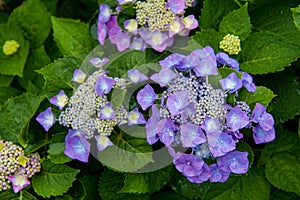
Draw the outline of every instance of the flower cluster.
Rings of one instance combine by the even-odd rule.
[[[38,153],[34,153],[27,156],[25,156],[24,151],[21,147],[16,145],[11,142],[0,140],[0,191],[10,189],[12,184],[15,194],[30,184],[29,178],[30,178],[36,173],[40,172],[41,168],[40,158]]]
[[[150,78],[161,87],[164,91],[160,99],[152,86],[148,84],[138,92],[136,98],[143,111],[151,107],[151,114],[146,123],[147,142],[151,145],[159,141],[165,145],[169,150],[171,156],[173,156],[173,162],[177,169],[190,181],[196,183],[200,183],[209,180],[212,182],[222,182],[226,181],[231,173],[240,174],[246,173],[249,167],[248,152],[241,152],[236,149],[236,145],[243,137],[241,130],[245,128],[252,129],[254,140],[257,144],[269,142],[275,139],[274,122],[272,115],[266,112],[266,108],[258,102],[252,112],[246,102],[235,101],[233,105],[227,103],[227,97],[229,94],[238,95],[238,90],[243,87],[250,92],[254,92],[256,88],[251,76],[244,72],[239,71],[239,63],[235,60],[229,57],[227,53],[220,52],[215,55],[214,50],[208,46],[204,48],[195,50],[188,55],[183,55],[175,53],[160,61],[161,69],[158,73],[153,74]],[[218,75],[218,67],[228,67],[233,69],[231,73],[224,78],[219,80],[220,88],[215,88],[208,82],[208,76],[214,76]],[[191,153],[175,152],[176,146],[181,146],[188,149],[186,150]],[[208,163],[215,163],[208,165]]]
[[[118,0],[119,5],[113,10],[108,4],[100,4],[100,11],[97,24],[98,30],[98,39],[100,44],[104,46],[105,39],[108,38],[112,44],[116,45],[118,51],[123,51],[129,48],[137,50],[145,50],[146,45],[150,45],[154,50],[161,52],[173,44],[173,36],[177,34],[181,36],[187,36],[191,30],[198,27],[198,23],[194,16],[191,15],[184,17],[185,9],[193,5],[194,0],[168,0],[166,3],[165,0],[128,1]],[[123,30],[119,25],[118,17],[122,11],[131,5],[133,5],[135,12],[135,18],[125,20],[122,25],[124,28]]]

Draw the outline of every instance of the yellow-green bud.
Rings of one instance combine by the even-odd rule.
[[[6,41],[3,46],[3,51],[4,55],[9,56],[15,54],[15,53],[19,51],[18,50],[20,46],[20,45],[17,41],[13,40],[8,40],[10,41]]]
[[[241,50],[240,40],[239,37],[231,34],[227,34],[227,35],[222,38],[224,39],[220,42],[219,47],[220,45],[220,49],[224,50],[226,52],[231,55],[237,55]]]
[[[21,166],[26,167],[26,164],[29,160],[30,159],[22,155],[21,155],[17,157],[18,164],[23,165]]]

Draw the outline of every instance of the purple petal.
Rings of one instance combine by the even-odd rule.
[[[176,68],[177,69],[180,71],[187,71],[193,68],[193,65],[184,58],[186,57],[180,54],[174,53],[167,57],[163,60],[159,62],[162,67]]]
[[[113,109],[111,103],[107,103],[107,104],[100,108],[100,116],[99,118],[103,120],[111,120],[115,119],[115,114]]]
[[[190,30],[194,29],[198,27],[198,22],[194,15],[190,15],[186,17],[185,17],[182,22],[183,22],[183,23],[185,27],[185,29]]]
[[[205,142],[206,142],[206,138],[200,126],[187,123],[189,124],[182,124],[180,127],[180,139],[184,147],[194,147]]]
[[[216,54],[216,58],[219,63],[226,65],[231,68],[236,70],[239,71],[239,64],[237,60],[230,58],[228,54],[223,52],[219,52]]]
[[[231,129],[233,132],[237,131],[242,128],[248,125],[250,122],[249,118],[246,113],[242,111],[242,109],[237,106],[235,106],[230,112],[226,114],[226,120],[228,125]]]
[[[115,82],[116,81],[112,78],[102,75],[101,75],[97,78],[95,86],[95,90],[98,95],[103,96],[104,94],[108,94],[112,88]]]
[[[130,80],[134,83],[142,82],[149,79],[148,78],[148,77],[136,69],[130,69],[132,70],[128,70],[127,73]]]
[[[101,45],[104,45],[104,43],[108,33],[108,28],[105,23],[103,23],[100,21],[98,21],[97,26],[97,30],[98,40]]]
[[[150,77],[150,79],[158,83],[162,87],[166,86],[168,83],[176,77],[177,77],[177,73],[176,75],[169,67],[164,66],[158,73],[154,74]]]
[[[128,4],[133,2],[136,0],[118,0],[118,2],[120,5],[124,4]]]
[[[175,14],[180,14],[184,11],[185,7],[185,2],[186,4],[185,0],[168,0],[167,3],[167,4],[171,11]]]
[[[36,118],[37,121],[42,125],[46,132],[54,125],[55,121],[55,117],[52,111],[51,107],[48,107],[45,111],[41,112]]]
[[[231,93],[233,93],[242,87],[242,82],[237,76],[235,72],[233,72],[226,77],[227,78],[222,79],[219,81],[223,89],[223,90],[227,90]]]
[[[229,152],[229,153],[219,158],[217,162],[220,169],[226,172],[232,172],[238,174],[243,174],[247,172],[248,171],[249,163],[248,157],[248,152],[244,152],[232,151],[234,152]]]
[[[93,58],[88,61],[94,66],[98,68],[100,68],[105,65],[105,64],[109,62],[109,59],[107,58],[103,58],[103,59],[96,57]]]
[[[273,128],[274,124],[274,120],[272,115],[266,112],[264,113],[263,113],[259,119],[259,125],[263,130],[267,131]]]
[[[159,135],[161,142],[165,144],[165,146],[169,146],[173,141],[174,140],[174,136],[175,126],[171,119],[167,118],[164,118],[159,121],[156,126],[156,133]]]
[[[157,142],[159,138],[156,131],[156,125],[158,122],[160,118],[160,113],[156,106],[157,105],[152,105],[152,111],[151,116],[146,123],[145,127],[146,129],[147,140],[150,145],[151,145]]]
[[[259,123],[260,118],[262,115],[262,114],[266,112],[266,107],[259,103],[256,103],[254,110],[253,108],[252,117],[252,121],[256,122],[254,123]]]
[[[12,176],[8,176],[7,179],[11,182],[13,187],[14,193],[17,193],[24,188],[29,185],[30,185],[30,181],[28,179],[27,175],[23,174],[18,174],[18,173]]]
[[[176,16],[174,20],[170,22],[169,27],[169,37],[173,37],[174,35],[179,33],[184,29],[184,25],[181,20],[180,20],[178,16]]]
[[[129,48],[130,46],[130,35],[127,33],[120,32],[115,35],[113,40],[111,40],[111,44],[112,43],[116,45],[119,52],[121,52]]]
[[[202,171],[203,172],[199,175],[194,176],[190,177],[187,177],[188,180],[193,183],[197,183],[198,184],[206,181],[210,178],[211,174],[210,173],[210,169],[207,164],[204,163]]]
[[[253,134],[254,132],[253,136],[256,144],[258,144],[270,142],[274,140],[275,138],[275,129],[273,128],[269,129],[271,130],[265,131],[260,127],[260,125],[257,126],[253,128]]]
[[[148,44],[155,50],[159,52],[160,52],[164,51],[167,46],[168,46],[167,42],[171,42],[172,44],[172,40],[168,41],[168,35],[165,34],[161,32],[156,30],[157,31],[149,32],[151,33],[142,31],[140,31],[141,38],[142,37],[145,41]]]
[[[98,21],[103,22],[101,23],[105,23],[108,22],[111,16],[112,12],[110,6],[106,4],[100,4],[99,9],[100,11],[98,17]]]
[[[142,109],[145,110],[153,104],[155,100],[158,96],[157,95],[154,91],[152,87],[148,84],[143,88],[143,89],[139,91],[136,98],[137,98],[137,102],[141,105]]]
[[[84,131],[74,130],[69,129],[68,133],[65,139],[66,147],[64,151],[64,154],[73,159],[76,159],[83,162],[88,162],[89,153],[90,149],[90,143],[86,140],[85,133]]]
[[[217,164],[213,164],[209,166],[210,168],[210,172],[211,176],[210,178],[210,182],[224,182],[229,178],[230,174],[230,172],[226,172],[220,169],[219,168]]]
[[[74,71],[72,80],[73,82],[82,83],[85,81],[86,75],[83,71],[79,69],[75,69]]]
[[[146,42],[145,44],[142,38],[136,38],[135,36],[131,44],[130,45],[130,49],[138,50],[143,51],[145,51],[146,47]]]
[[[206,116],[201,126],[201,128],[205,130],[206,134],[219,133],[221,132],[221,125],[218,119],[217,118],[213,118],[208,116]]]
[[[188,154],[182,153],[178,158],[173,161],[173,163],[178,171],[182,173],[184,176],[191,177],[199,175],[203,172],[203,169],[204,161],[200,158],[199,157],[192,154]]]
[[[113,144],[107,136],[100,135],[96,135],[95,138],[97,143],[97,147],[98,151],[102,151],[106,149],[108,146],[112,146]]]
[[[172,115],[174,116],[178,114],[181,114],[186,107],[190,105],[188,98],[188,92],[187,90],[183,90],[183,91],[176,92],[170,95],[169,96],[167,99],[166,106]]]
[[[143,116],[142,113],[141,114],[138,110],[138,108],[134,108],[131,112],[128,113],[128,125],[139,124],[145,124],[146,122],[146,121]]]
[[[252,92],[256,91],[256,87],[254,83],[253,84],[253,80],[252,76],[251,76],[247,73],[244,72],[242,76],[242,83],[245,88],[250,92]]]
[[[55,96],[50,99],[50,103],[59,107],[60,110],[62,110],[64,106],[68,103],[68,96],[66,95],[65,94],[63,90],[59,90],[61,91]]]
[[[207,136],[209,147],[213,156],[216,157],[222,156],[226,154],[231,151],[235,150],[236,146],[236,142],[233,140],[232,136],[227,133],[229,132],[220,132],[222,133],[207,134]]]

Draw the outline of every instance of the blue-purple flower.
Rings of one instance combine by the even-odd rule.
[[[200,183],[207,181],[210,177],[211,176],[210,171],[210,169],[208,165],[204,163],[203,166],[201,174],[194,176],[189,177],[189,175],[187,178],[190,182],[199,184]]]
[[[24,188],[29,185],[30,185],[30,181],[29,181],[27,176],[26,174],[18,173],[12,176],[8,176],[7,179],[11,182],[13,187],[14,193],[17,193]]]
[[[248,171],[249,163],[248,157],[248,152],[246,152],[232,151],[223,156],[219,158],[218,158],[217,162],[220,169],[226,172],[232,172],[236,174],[243,174],[247,172]]]
[[[129,48],[131,49],[143,51],[146,49],[146,43],[142,40],[144,39],[140,38],[134,37],[132,42],[131,43]]]
[[[156,132],[158,135],[161,142],[165,144],[165,146],[168,146],[173,142],[174,138],[174,133],[176,128],[175,125],[172,120],[168,118],[163,118],[165,119],[161,119],[156,125]]]
[[[49,100],[51,104],[55,105],[59,107],[59,110],[62,110],[64,106],[68,103],[68,96],[63,92],[65,91],[61,90],[60,91],[57,95],[53,97]]]
[[[151,145],[155,143],[159,140],[159,138],[156,131],[156,126],[158,122],[160,119],[160,113],[156,105],[154,104],[152,107],[151,112],[152,110],[151,116],[147,121],[145,126],[146,130],[147,142]]]
[[[100,4],[99,9],[100,11],[98,17],[98,21],[102,22],[103,23],[109,22],[107,21],[110,19],[112,12],[112,11],[109,5],[105,4]]]
[[[227,131],[223,131],[225,132],[215,133],[213,133],[207,134],[207,138],[210,150],[213,156],[216,157],[222,156],[226,154],[231,151],[233,151],[236,147],[236,143],[232,137]]]
[[[137,98],[137,102],[141,105],[142,109],[145,110],[152,105],[157,97],[158,97],[156,93],[155,93],[153,88],[148,84],[143,88],[143,89],[139,91],[136,98]]]
[[[89,60],[89,62],[94,66],[98,68],[100,68],[106,64],[106,63],[110,61],[109,60],[108,58],[104,58],[102,59],[98,57],[95,57]]]
[[[66,147],[64,151],[64,154],[73,159],[76,159],[83,162],[88,162],[88,160],[90,149],[90,144],[86,139],[85,135],[86,135],[84,131],[80,130],[75,130],[69,129],[66,137],[65,140]]]
[[[188,92],[187,90],[183,90],[170,95],[169,96],[167,99],[166,105],[170,113],[174,116],[178,114],[181,114],[186,107],[190,105],[188,98]]]
[[[206,134],[216,133],[220,133],[221,131],[221,126],[220,121],[216,118],[211,117],[207,116],[206,116],[201,126],[202,129],[205,130]]]
[[[244,72],[242,76],[242,83],[245,88],[250,92],[252,92],[256,91],[256,87],[254,83],[253,84],[253,80],[252,75],[251,77],[248,73]]]
[[[216,55],[217,62],[219,62],[221,64],[226,65],[231,68],[236,70],[239,71],[239,64],[237,60],[230,58],[228,54],[223,52],[218,52]]]
[[[128,77],[133,83],[144,82],[142,81],[148,80],[148,77],[136,69],[132,69],[127,71]]]
[[[103,96],[104,94],[108,94],[111,90],[115,82],[116,81],[112,78],[102,75],[101,75],[97,78],[95,86],[95,90],[98,95]]]
[[[177,76],[178,75],[174,73],[169,67],[165,66],[163,66],[161,70],[157,73],[154,74],[149,78],[154,81],[160,85],[162,87],[166,86],[167,84]]]
[[[200,158],[199,157],[192,154],[188,154],[182,153],[178,158],[173,161],[173,163],[178,171],[182,173],[184,176],[188,177],[192,177],[197,176],[201,174],[203,170],[204,161]]]
[[[210,174],[211,174],[210,178],[210,182],[224,182],[229,178],[230,174],[230,172],[226,172],[220,169],[217,164],[213,164],[209,166],[210,168]]]
[[[250,122],[248,115],[244,112],[243,113],[242,109],[237,106],[235,106],[231,111],[226,114],[226,120],[228,125],[231,129],[233,132],[237,131],[242,128],[248,125]]]
[[[272,115],[266,112],[266,107],[259,103],[256,103],[255,107],[252,113],[252,121],[256,123],[260,126],[262,130],[266,131],[271,130],[274,126],[274,120]]]
[[[52,108],[50,107],[48,107],[45,111],[41,112],[36,118],[37,121],[42,125],[45,130],[46,131],[47,131],[54,125],[55,121],[55,116],[52,111]]]
[[[206,138],[200,126],[193,124],[188,123],[186,124],[182,124],[180,127],[180,139],[184,147],[194,147],[205,142],[206,142]]]
[[[275,138],[275,129],[273,127],[270,129],[266,131],[262,129],[260,125],[258,125],[253,128],[253,133],[254,133],[253,135],[255,143],[258,144],[270,142],[274,140]]]
[[[75,71],[74,71],[72,80],[73,82],[82,83],[85,81],[86,75],[83,71],[79,69],[75,69]]]
[[[108,146],[112,146],[113,144],[107,136],[101,135],[97,135],[96,134],[95,139],[97,143],[97,147],[98,151],[102,151],[106,149]]]
[[[180,71],[187,71],[193,68],[193,64],[192,66],[191,63],[186,60],[185,56],[181,55],[182,54],[173,53],[164,59],[160,61],[159,62],[162,67],[175,68],[179,70]]]
[[[185,0],[168,0],[167,3],[168,9],[169,7],[171,11],[176,14],[180,14],[184,11],[185,7],[185,2],[186,4]]]
[[[138,110],[138,108],[134,108],[133,110],[128,113],[128,125],[139,124],[145,124],[146,122],[146,121],[143,116],[142,113],[141,114]]]
[[[107,103],[107,104],[100,108],[100,116],[99,118],[103,120],[113,120],[115,118],[115,114],[113,109],[111,103]]]
[[[223,90],[227,90],[231,93],[234,93],[235,92],[242,87],[242,82],[237,76],[235,72],[233,72],[226,77],[227,78],[222,79],[219,81],[223,89]]]

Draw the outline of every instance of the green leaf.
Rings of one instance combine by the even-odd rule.
[[[280,189],[290,192],[294,192],[300,196],[300,170],[299,172],[300,166],[299,159],[287,154],[280,154],[275,156],[267,163],[265,171],[267,177],[271,184]]]
[[[297,30],[300,30],[300,5],[297,6],[299,7],[293,8],[292,7],[293,15],[294,22],[295,26],[299,29]]]
[[[231,11],[238,8],[238,6],[234,1],[230,0],[225,1],[223,0],[205,0],[203,3],[203,8],[201,11],[200,21],[199,26],[203,29],[210,29],[212,28],[217,30],[217,29],[222,18],[226,15]]]
[[[156,171],[145,173],[138,173],[134,174],[130,173],[126,174],[125,175],[124,187],[120,190],[120,193],[135,193],[139,194],[144,193],[152,193],[158,191],[163,187],[169,182],[174,171],[174,169],[171,165],[162,169]]]
[[[271,113],[275,119],[275,123],[281,123],[290,119],[295,118],[293,117],[300,114],[300,95],[299,90],[300,88],[298,75],[297,77],[296,72],[289,68],[284,71],[279,73],[271,74],[267,76],[256,77],[255,81],[259,82],[269,88],[277,95],[269,105],[268,109]]]
[[[99,190],[98,188],[99,194],[103,200],[123,200],[127,199],[134,200],[146,200],[150,199],[150,195],[144,194],[143,195],[133,194],[119,193],[124,184],[124,180],[125,178],[123,174],[119,173],[109,170],[105,169],[104,172],[102,172],[99,183]]]
[[[111,104],[112,104],[114,108],[118,108],[123,104],[127,90],[125,89],[120,89],[117,88],[113,89],[113,90],[111,98]]]
[[[43,96],[37,96],[29,94],[24,93],[23,95],[7,100],[1,109],[0,114],[0,121],[1,121],[0,125],[1,135],[3,139],[16,143],[20,142],[22,146],[26,146],[27,131],[25,131],[31,119],[34,115],[44,98]]]
[[[125,172],[134,172],[140,169],[149,163],[153,162],[152,153],[152,149],[145,139],[136,138],[126,134],[122,132],[118,133],[114,131],[110,138],[115,145],[109,147],[103,151],[98,152],[98,158],[101,163],[115,170]],[[111,155],[114,155],[114,159],[111,159]]]
[[[16,96],[21,95],[22,92],[19,90],[12,87],[0,87],[0,104],[3,104],[8,98]]]
[[[19,28],[17,26],[13,25],[0,25],[0,74],[7,75],[17,75],[22,78],[23,73],[23,69],[26,62],[29,51],[29,42],[25,40],[24,39]],[[18,50],[15,54],[8,56],[3,54],[3,46],[5,42],[5,41],[14,40],[20,44],[20,46]]]
[[[240,66],[241,69],[252,74],[263,74],[275,72],[284,70],[284,67],[288,66],[300,56],[300,48],[293,44],[288,41],[285,37],[267,32],[258,32],[250,35],[242,44],[242,51],[239,56]]]
[[[42,3],[38,0],[27,0],[20,6],[14,10],[9,19],[8,23],[11,24],[11,23],[18,24],[18,26],[22,29],[22,33],[24,34],[25,39],[30,41],[33,48],[35,48],[41,46],[49,35],[51,27],[50,16],[46,8],[43,3]]]
[[[82,185],[85,195],[84,199],[88,200],[99,199],[100,199],[100,197],[98,193],[98,176],[94,176],[88,175],[85,176],[77,178]]]
[[[50,12],[51,15],[55,15],[56,14],[57,6],[59,0],[41,0],[41,1],[45,6],[47,8],[48,12]]]
[[[11,190],[6,190],[8,191],[1,192],[0,197],[1,200],[21,200],[19,199],[26,200],[36,200],[37,198],[30,193],[25,190],[21,190],[18,194],[16,194]]]
[[[230,200],[228,199],[235,200],[247,199],[264,200],[269,200],[270,194],[270,186],[263,174],[262,169],[256,168],[251,168],[247,174],[237,177],[231,177],[224,183],[217,183],[213,184],[208,192],[204,198],[204,200]]]
[[[151,196],[151,200],[183,200],[187,199],[183,196],[174,192],[161,192],[157,193]]]
[[[69,55],[82,54],[82,53],[86,54],[90,52],[92,50],[93,46],[92,39],[89,33],[89,29],[88,25],[85,24],[79,21],[80,20],[67,19],[52,17],[51,17],[53,29],[54,34],[53,32],[54,39],[63,55]]]
[[[248,12],[248,5],[247,3],[238,9],[231,12],[225,16],[223,18],[220,24],[219,28],[220,32],[224,35],[228,34],[232,34],[239,37],[241,41],[245,40],[249,35],[251,31],[251,26],[250,18]]]
[[[256,103],[259,103],[267,107],[274,97],[276,97],[276,95],[269,89],[265,87],[261,86],[256,86],[256,91],[254,92],[249,92],[245,89],[239,91],[238,101],[244,101],[252,108],[254,108]]]
[[[44,198],[47,197],[61,195],[67,191],[72,185],[72,184],[75,180],[75,176],[79,173],[80,170],[73,169],[69,167],[66,165],[56,165],[52,163],[48,160],[45,160],[43,164],[41,173],[36,174],[33,178],[32,180],[32,184],[33,188],[36,193]]]
[[[254,154],[250,145],[247,143],[243,141],[239,141],[241,142],[237,143],[236,150],[240,151],[241,152],[248,152],[249,168],[251,167],[254,161]]]
[[[11,83],[13,80],[14,76],[1,75],[0,73],[0,87],[8,87]]]
[[[272,188],[270,199],[273,200],[299,200],[300,198],[300,197],[295,194],[296,193],[286,192],[285,191],[275,188],[276,187]]]
[[[216,53],[217,52],[219,51],[219,42],[223,39],[222,34],[213,29],[209,29],[207,30],[203,30],[199,32],[195,32],[197,33],[193,36],[192,35],[192,39],[198,42],[202,47],[209,46],[213,47]]]
[[[175,176],[172,179],[169,183],[170,187],[177,193],[185,197],[185,199],[202,199],[206,193],[209,190],[211,183],[209,182],[210,181],[199,184],[191,183],[191,182],[187,180],[188,179],[181,174],[182,173],[176,172]]]
[[[49,147],[48,151],[47,151],[49,155],[47,157],[52,163],[57,164],[63,164],[72,160],[71,158],[67,157],[64,153],[65,148],[66,144],[63,142],[59,143],[53,143],[49,145]]]
[[[46,66],[36,71],[44,76],[46,89],[45,87],[47,97],[50,98],[55,95],[61,90],[70,90],[74,88],[72,81],[73,73],[75,69],[80,68],[81,62],[82,62],[79,58],[71,57],[66,57],[57,60],[53,63]]]

